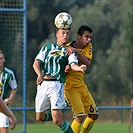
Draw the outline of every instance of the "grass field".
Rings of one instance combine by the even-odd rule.
[[[128,133],[128,125],[130,124],[126,123],[96,123],[90,133]],[[51,124],[44,123],[46,124],[27,124],[27,133],[62,133],[55,125]],[[13,132],[22,132],[23,127],[21,126],[23,125],[17,125],[17,126]],[[133,133],[133,124],[131,127],[131,132],[129,133]]]

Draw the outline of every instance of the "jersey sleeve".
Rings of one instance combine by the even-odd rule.
[[[76,54],[77,53],[75,53],[71,54],[68,58],[68,63],[69,65],[73,63],[79,64],[78,63],[78,58]]]
[[[45,53],[46,53],[44,48],[43,46],[37,55],[35,59],[36,60],[41,60],[39,61],[44,62],[45,57]]]
[[[86,57],[91,60],[92,60],[93,55],[92,50],[92,44],[90,43],[86,48],[84,52],[83,52]]]
[[[11,77],[9,81],[9,86],[10,84],[11,89],[17,89],[17,84],[14,73],[12,71],[11,76]]]

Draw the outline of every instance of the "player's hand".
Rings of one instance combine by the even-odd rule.
[[[10,102],[9,98],[8,98],[3,101],[7,104],[6,105],[10,104]]]
[[[42,85],[41,84],[43,81],[43,76],[38,76],[36,82],[38,85]]]
[[[87,70],[87,66],[83,64],[80,66],[81,71],[84,72]]]
[[[67,64],[64,71],[67,73],[67,72],[72,68],[68,65]]]
[[[66,54],[70,55],[71,54],[77,51],[77,49],[72,47],[68,47],[66,51]]]
[[[10,129],[12,130],[16,127],[17,121],[16,117],[14,115],[11,117],[9,117],[9,121],[10,121],[12,125]]]

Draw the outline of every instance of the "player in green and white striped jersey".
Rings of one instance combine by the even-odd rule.
[[[58,45],[54,42],[52,43],[46,44],[44,45],[35,59],[36,60],[40,60],[42,64],[41,68],[43,75],[46,74],[50,75],[56,79],[57,79],[62,83],[64,83],[66,78],[65,72],[64,71],[65,67],[68,63],[68,54],[66,54],[66,52],[67,48],[65,47],[63,47]],[[69,60],[69,64],[71,64],[71,61],[75,61],[76,64],[79,62],[73,58],[78,58],[73,54]]]
[[[33,66],[34,70],[38,77],[37,78],[37,90],[35,107],[36,109],[36,119],[39,121],[49,121],[53,120],[53,121],[59,128],[59,129],[65,133],[73,133],[73,132],[69,123],[63,120],[63,115],[61,110],[66,107],[66,104],[64,96],[64,84],[66,77],[66,75],[64,71],[67,64],[69,64],[73,70],[78,71],[83,71],[83,73],[86,69],[86,65],[81,65],[79,68],[78,63],[77,57],[75,53],[68,55],[70,51],[65,46],[68,40],[69,34],[69,29],[65,30],[66,29],[58,29],[56,35],[57,38],[57,42],[46,44],[42,47],[35,59]],[[51,113],[45,111],[49,108],[51,108]]]
[[[4,66],[5,60],[3,53],[1,51],[0,56],[0,96],[4,101],[7,105],[11,103],[13,100],[15,96],[17,88],[17,85],[15,77],[13,71],[9,69]],[[9,124],[9,120],[7,116],[2,113],[0,113],[0,129],[1,133],[7,133],[8,131]]]

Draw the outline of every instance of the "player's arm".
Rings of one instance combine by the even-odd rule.
[[[77,71],[85,72],[87,68],[87,66],[83,64],[80,66],[78,66],[78,61],[76,53],[71,54],[68,58],[69,66],[70,66],[72,70]]]
[[[12,89],[8,98],[3,101],[7,104],[11,104],[16,94],[17,90],[18,89]]]
[[[73,63],[70,65],[72,70],[77,71],[85,72],[87,68],[87,66],[83,64],[80,66],[79,66],[75,63]]]
[[[91,64],[91,59],[88,58],[79,52],[80,51],[76,49],[77,52],[76,52],[78,55],[79,60],[83,63],[81,64],[84,64],[88,66]]]
[[[66,53],[69,55],[73,53],[77,53],[78,57],[82,64],[84,64],[88,66],[91,64],[91,59],[88,58],[82,54],[80,52],[78,49],[72,47],[68,47]]]
[[[33,68],[38,77],[37,78],[36,82],[38,83],[36,84],[41,84],[43,82],[43,78],[40,66],[41,64],[41,62],[39,60],[35,60],[33,64]]]
[[[8,116],[10,121],[12,125],[11,130],[15,128],[17,123],[17,120],[13,113],[7,106],[0,97],[0,112],[1,112]]]

